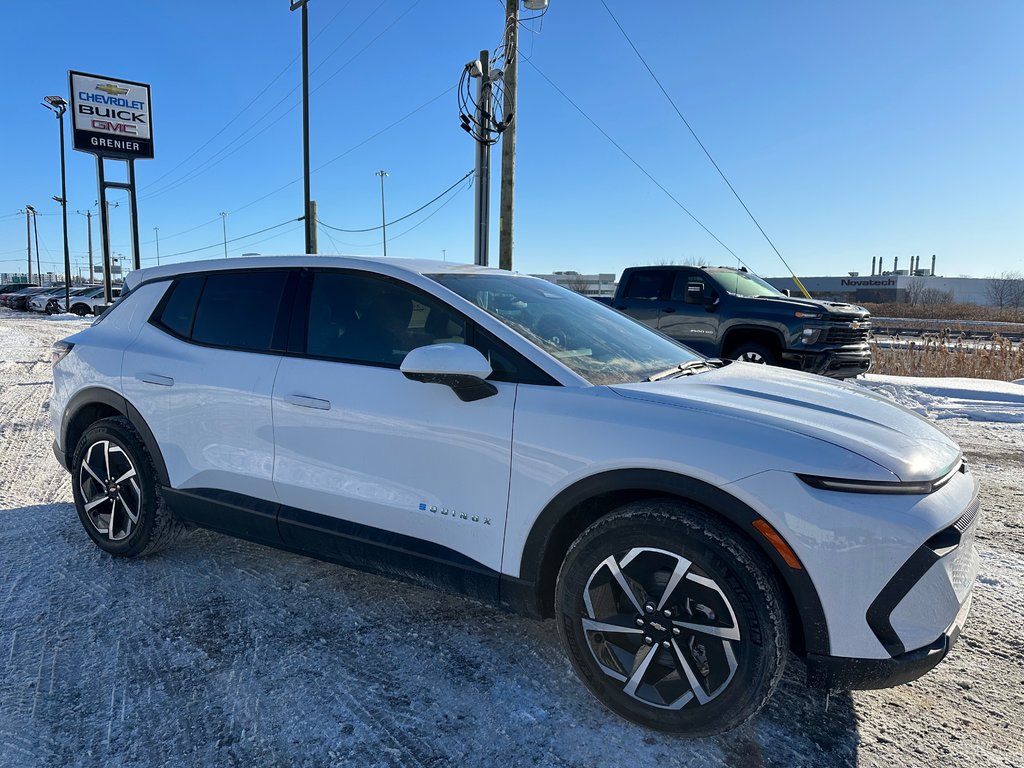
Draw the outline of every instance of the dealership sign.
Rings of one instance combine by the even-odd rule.
[[[146,84],[69,71],[74,149],[102,156],[128,160],[154,158],[151,113],[150,87]]]

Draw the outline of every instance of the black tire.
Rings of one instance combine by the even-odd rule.
[[[81,317],[89,313],[89,309],[86,305],[80,304],[76,304],[72,306],[71,311],[74,314]]]
[[[185,529],[183,524],[173,516],[161,496],[151,458],[137,431],[127,419],[119,416],[100,420],[91,425],[82,436],[75,450],[71,467],[74,500],[82,525],[97,546],[110,554],[127,557],[145,556],[161,549],[173,542]],[[135,509],[136,520],[132,520],[130,512]],[[88,458],[90,467],[84,466]]]
[[[612,711],[629,720],[654,729],[694,736],[708,736],[734,729],[756,715],[767,702],[782,675],[789,646],[788,624],[782,592],[769,562],[735,532],[704,509],[675,500],[635,501],[589,526],[570,547],[557,578],[555,604],[557,629],[573,666],[591,692]],[[623,581],[614,576],[608,561],[614,561]],[[624,582],[634,593],[634,601],[619,584]]]
[[[732,350],[729,357],[734,360],[759,364],[775,365],[779,364],[778,356],[773,350],[762,344],[754,342],[743,342]]]

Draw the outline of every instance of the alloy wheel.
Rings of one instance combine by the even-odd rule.
[[[81,463],[78,481],[85,515],[97,532],[112,541],[121,541],[129,537],[138,523],[142,506],[142,492],[137,480],[137,471],[129,456],[121,447],[109,440],[100,440],[89,446]]]
[[[590,652],[603,673],[622,684],[623,692],[644,704],[667,710],[679,710],[691,703],[700,707],[718,697],[732,681],[738,666],[737,653],[742,653],[740,630],[733,607],[721,588],[707,573],[685,557],[657,548],[634,548],[621,555],[605,558],[591,574],[582,594],[587,613],[581,620]]]
[[[743,353],[736,358],[738,361],[749,362],[759,364],[766,364],[765,358],[757,352],[753,351],[748,351]]]

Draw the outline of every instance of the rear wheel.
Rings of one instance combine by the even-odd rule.
[[[590,526],[571,546],[558,577],[556,592],[557,627],[572,664],[588,688],[613,712],[648,727],[697,737],[729,731],[751,718],[764,706],[781,677],[788,648],[788,627],[779,586],[769,564],[722,523],[701,508],[667,500],[632,503]]]
[[[80,316],[85,316],[88,312],[88,307],[83,304],[76,304],[72,306],[71,311],[74,314]]]
[[[113,417],[97,421],[85,431],[76,448],[72,464],[73,491],[75,504],[82,524],[91,539],[102,549],[112,554],[131,557],[149,554],[162,548],[175,539],[185,529],[166,506],[159,492],[151,459],[138,433],[125,417]]]

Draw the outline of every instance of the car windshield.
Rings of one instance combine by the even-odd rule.
[[[685,363],[704,360],[698,354],[640,323],[602,304],[544,280],[498,274],[480,274],[474,275],[442,274],[431,277],[438,282],[481,308],[593,384],[614,384],[643,380]]]
[[[707,271],[721,288],[731,294],[743,297],[785,297],[783,293],[758,276],[748,272],[742,272],[730,269],[708,269]]]

